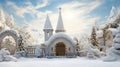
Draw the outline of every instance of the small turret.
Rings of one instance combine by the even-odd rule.
[[[46,20],[44,27],[43,32],[44,30],[45,41],[47,41],[53,34],[53,30],[48,14]]]

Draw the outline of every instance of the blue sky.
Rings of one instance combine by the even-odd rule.
[[[73,34],[82,32],[89,31],[90,29],[95,23],[96,21],[99,24],[104,24],[106,20],[107,16],[108,17],[112,7],[113,6],[117,8],[118,7],[120,7],[120,0],[0,0],[0,8],[4,10],[4,13],[6,13],[13,16],[16,24],[20,26],[23,26],[24,24],[28,24],[33,28],[42,30],[43,28],[46,17],[46,14],[49,14],[50,19],[54,29],[56,28],[57,21],[58,17],[58,8],[61,7],[62,7],[62,12],[63,20],[65,27],[67,31],[67,33]]]

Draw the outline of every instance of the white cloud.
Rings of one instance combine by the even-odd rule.
[[[102,4],[103,3],[99,1],[101,0],[95,0],[97,1],[89,2],[90,3],[86,2],[72,1],[72,2],[59,5],[58,7],[57,5],[57,8],[62,7],[62,14],[65,27],[67,31],[67,33],[71,34],[80,33],[84,31],[84,30],[88,28],[88,25],[93,25],[95,22],[96,21],[100,19],[100,17],[98,16],[93,16],[93,17],[88,15],[88,13],[89,13],[96,8]],[[54,22],[55,23],[58,21]]]
[[[41,0],[44,2],[41,4],[39,4],[34,8],[37,9],[44,7],[48,4],[48,0]]]
[[[24,13],[26,12],[26,9],[23,9],[15,5],[17,4],[14,3],[9,1],[8,0],[7,5],[11,7],[10,8],[14,10],[16,15],[21,16],[19,17],[24,17]]]
[[[48,4],[48,0],[42,0],[43,2],[43,3],[35,5],[35,6],[29,1],[24,4],[28,5],[23,7],[19,7],[14,3],[9,1],[8,0],[7,5],[12,7],[15,11],[16,15],[17,15],[24,18],[24,14],[27,13],[28,13],[32,16],[39,14],[44,14],[36,9],[39,9],[44,7]],[[39,3],[39,2],[38,1],[38,3]]]

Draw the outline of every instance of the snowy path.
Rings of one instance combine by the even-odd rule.
[[[0,62],[0,67],[120,67],[120,62],[104,62],[100,60],[90,60],[82,58],[70,58],[72,59],[65,58],[61,58],[55,59],[57,58],[52,59],[42,58],[21,58],[17,61],[19,62]]]

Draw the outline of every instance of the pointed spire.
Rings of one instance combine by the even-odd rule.
[[[61,8],[59,8],[59,14],[58,21],[56,29],[56,32],[65,32],[63,23],[61,13]]]
[[[45,21],[44,29],[53,29],[48,15],[47,13],[46,23]]]

